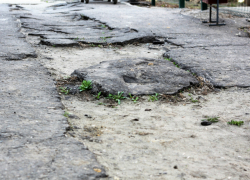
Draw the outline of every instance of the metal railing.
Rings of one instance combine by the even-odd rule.
[[[230,1],[226,4],[224,4],[220,5],[220,12],[235,15],[233,16],[248,17],[249,19],[250,15],[250,0],[228,0]]]

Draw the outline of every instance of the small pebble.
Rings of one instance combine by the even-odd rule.
[[[92,118],[92,116],[87,114],[85,114],[86,117],[91,118]]]
[[[201,124],[203,126],[208,126],[212,124],[212,122],[206,121],[202,121]]]

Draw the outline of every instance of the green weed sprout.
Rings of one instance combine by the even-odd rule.
[[[63,115],[64,116],[68,118],[69,116],[69,114],[66,110]]]
[[[100,92],[94,97],[99,100],[100,98],[101,92]]]
[[[156,95],[153,95],[149,96],[148,102],[149,101],[153,101],[151,102],[158,101],[158,95],[160,94],[156,93],[154,94]]]
[[[130,98],[135,104],[139,98],[131,95],[131,93],[129,93]]]
[[[60,87],[61,90],[59,91],[65,94],[66,96],[68,94],[70,90],[66,89],[68,88]]]
[[[173,59],[171,58],[163,58],[166,60],[171,61]]]
[[[213,123],[217,123],[219,121],[219,117],[213,117],[205,119],[201,120],[203,121],[208,121]]]
[[[118,94],[117,95],[109,94],[110,95],[106,98],[108,99],[112,99],[118,102],[119,106],[120,104],[122,99],[126,99],[127,98],[123,96],[123,93],[125,92],[118,92]]]
[[[230,120],[232,121],[228,122],[229,125],[233,125],[240,126],[244,124],[244,121],[238,121]]]
[[[92,82],[90,81],[83,80],[83,81],[80,87],[79,88],[81,93],[83,91],[92,89]]]

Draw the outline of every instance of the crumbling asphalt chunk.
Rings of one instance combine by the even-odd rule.
[[[208,80],[216,87],[231,87],[235,86],[242,87],[250,87],[250,80],[249,73],[250,67],[249,63],[245,63],[250,60],[249,49],[242,46],[219,46],[217,47],[209,47],[203,48],[199,47],[195,48],[182,48],[174,49],[166,53],[168,58],[172,58],[173,61],[177,63],[181,68],[189,70],[193,73],[195,73],[200,76]]]
[[[56,10],[55,7],[46,9],[48,10],[42,14],[27,15],[27,11],[21,11],[24,9],[20,9],[16,12],[16,17],[20,19],[21,25],[25,30],[28,35],[37,36],[41,38],[40,44],[51,46],[61,47],[64,46],[68,47],[75,46],[79,46],[79,43],[86,44],[114,44],[123,45],[135,42],[147,43],[155,41],[155,36],[149,35],[145,33],[141,32],[139,33],[136,29],[132,29],[128,27],[124,28],[115,27],[117,28],[110,27],[106,24],[94,19],[91,19],[83,14],[86,7],[82,7],[76,11],[75,7],[78,3],[70,4],[61,4]]]
[[[91,80],[93,84],[93,88],[92,89],[93,93],[103,92],[103,94],[117,94],[117,92],[124,92],[125,96],[129,93],[136,95],[145,95],[157,93],[166,94],[172,94],[176,93],[183,88],[192,85],[199,84],[195,77],[192,76],[192,74],[176,67],[170,62],[165,60],[150,59],[144,58],[139,58],[137,59],[124,59],[112,61],[108,61],[102,62],[100,64],[89,67],[75,70],[72,74],[72,76],[77,76],[81,80]]]

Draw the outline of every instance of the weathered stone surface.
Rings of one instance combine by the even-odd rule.
[[[250,79],[249,74],[250,70],[250,66],[249,61],[250,63],[249,49],[244,46],[225,46],[198,48],[182,48],[174,49],[168,52],[170,58],[171,58],[180,65],[181,68],[187,69],[194,73],[207,79],[215,86],[220,87],[229,87],[233,86],[246,87],[250,87]]]
[[[83,14],[89,18],[98,20],[106,24],[111,27],[118,27],[123,28],[127,26],[132,29],[136,29],[139,33],[148,33],[148,36],[154,35],[160,37],[166,37],[166,40],[169,44],[176,45],[176,49],[171,49],[165,54],[170,54],[173,59],[181,65],[181,68],[189,69],[196,73],[205,77],[211,81],[216,86],[226,87],[229,86],[238,86],[249,87],[250,85],[248,71],[248,61],[249,55],[246,54],[249,51],[250,39],[245,37],[241,37],[235,36],[241,31],[237,28],[249,26],[249,22],[247,22],[245,18],[235,20],[234,18],[230,19],[222,18],[221,20],[225,21],[226,26],[216,27],[210,27],[206,24],[201,23],[200,19],[188,16],[182,15],[178,9],[164,9],[141,8],[139,12],[136,7],[127,8],[129,7],[121,5],[118,10],[113,6],[105,6],[101,4],[91,4],[87,5],[94,8],[87,11],[83,11]]]
[[[153,42],[154,37],[165,37],[168,44],[176,45],[176,49],[171,49],[166,53],[185,69],[188,69],[195,73],[208,79],[216,86],[224,87],[233,86],[239,86],[246,87],[250,86],[248,74],[248,53],[250,42],[249,38],[234,36],[239,33],[238,27],[248,26],[249,22],[244,19],[237,19],[237,24],[234,19],[223,19],[227,25],[220,27],[211,27],[201,23],[199,19],[181,15],[177,9],[155,9],[141,8],[139,12],[136,7],[129,7],[123,4],[119,4],[119,9],[115,6],[108,6],[101,4],[65,3],[58,6],[46,8],[46,13],[41,15],[31,11],[32,15],[26,15],[21,18],[22,26],[25,27],[28,33],[42,37],[42,43],[47,45],[68,46],[75,46],[78,42],[87,43],[117,43],[124,44],[137,41],[140,42]],[[102,37],[111,37],[104,40]],[[52,21],[50,17],[54,17]]]
[[[8,13],[7,5],[1,5],[0,10],[1,10],[0,21],[0,58],[7,60],[20,60],[29,57],[37,57],[37,56],[34,49],[26,42],[25,41],[25,37],[21,35],[20,30],[18,26],[18,22],[11,16]]]
[[[178,34],[172,35],[172,38],[166,40],[168,43],[185,48],[206,47],[220,46],[224,46],[224,49],[227,49],[227,46],[242,46],[243,48],[250,45],[250,39],[248,38],[239,37],[235,36],[230,36],[226,33],[221,33],[219,34],[212,34],[214,35],[208,34]]]
[[[41,44],[56,46],[77,46],[80,42],[84,44],[104,44],[111,43],[118,44],[122,45],[134,42],[151,42],[156,39],[154,35],[149,35],[146,33],[139,33],[134,29],[127,27],[122,28],[116,27],[110,27],[104,23],[89,18],[83,15],[83,11],[93,9],[89,7],[85,7],[83,3],[65,3],[57,5],[50,7],[48,7],[44,13],[31,12],[33,15],[28,14],[23,8],[20,8],[18,12],[15,12],[17,17],[20,18],[21,26],[26,29],[26,32],[30,35],[37,36],[41,36]]]
[[[165,60],[148,59],[144,58],[140,58],[136,59],[124,59],[112,61],[108,61],[102,62],[98,65],[93,66],[86,68],[75,70],[71,75],[76,76],[81,80],[91,80],[93,84],[93,89],[91,90],[95,93],[102,91],[105,94],[111,93],[112,94],[117,94],[117,92],[122,91],[126,94],[130,93],[135,95],[150,94],[158,93],[165,94],[173,94],[182,88],[190,86],[190,84],[196,84],[197,80],[188,72],[180,69],[174,66],[173,63]]]
[[[74,139],[65,136],[66,130],[69,126],[67,119],[63,115],[63,106],[56,90],[55,83],[49,75],[48,71],[34,59],[28,59],[24,61],[5,61],[10,56],[0,56],[0,76],[1,82],[0,95],[1,99],[0,112],[0,179],[83,179],[90,180],[99,179],[107,176],[105,171],[102,166],[98,163],[94,155],[81,143]],[[16,44],[17,48],[26,55],[33,49],[27,44],[16,36],[11,36],[11,39],[1,42],[0,54],[12,54],[12,47]],[[9,33],[20,34],[16,32],[12,25],[13,20],[6,5],[0,5],[1,16],[0,17],[0,28],[9,29]],[[95,168],[101,169],[96,173]],[[17,54],[20,59],[25,58]],[[5,37],[0,36],[1,40]]]
[[[0,179],[17,179],[21,176],[21,179],[35,179],[39,178],[52,179],[93,179],[106,176],[105,171],[97,162],[94,156],[82,143],[78,142],[74,139],[65,137],[66,128],[69,126],[67,120],[63,115],[63,106],[61,103],[52,79],[48,74],[47,70],[36,62],[26,61],[6,61],[0,60],[0,71],[1,87],[0,92],[1,96],[0,115],[0,119],[1,123],[0,128]],[[102,173],[98,173],[93,170],[95,168],[101,169]]]

